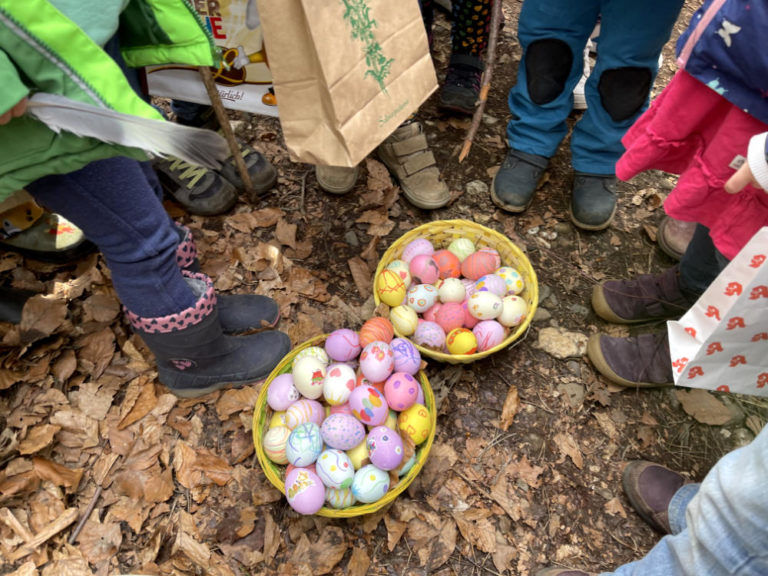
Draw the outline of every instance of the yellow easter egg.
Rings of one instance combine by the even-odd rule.
[[[369,453],[366,440],[363,440],[362,442],[353,448],[346,451],[347,456],[349,457],[355,470],[358,470],[369,463]]]
[[[409,336],[414,333],[418,325],[418,314],[414,309],[406,305],[401,305],[391,308],[389,318],[398,334],[405,336]]]
[[[272,428],[280,426],[286,426],[285,419],[285,411],[280,411],[278,412],[274,412],[271,417],[269,423],[268,428]]]
[[[376,280],[376,289],[381,301],[390,306],[397,306],[403,303],[406,293],[406,286],[403,280],[397,272],[389,269],[384,269],[378,276]]]
[[[399,414],[398,419],[398,427],[401,432],[411,438],[415,445],[417,445],[425,441],[428,437],[431,429],[431,425],[429,413],[426,407],[421,404],[416,403]]]
[[[449,353],[456,355],[473,354],[477,351],[477,345],[478,345],[476,337],[472,331],[465,328],[457,328],[448,333],[446,339],[446,343]]]

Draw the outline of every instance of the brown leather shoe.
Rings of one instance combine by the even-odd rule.
[[[587,346],[587,355],[597,370],[610,381],[621,386],[645,388],[672,386],[674,384],[667,331],[655,334],[642,334],[636,337],[618,338],[600,334],[593,335],[589,338]]]
[[[666,254],[672,258],[679,261],[684,253],[693,237],[697,224],[694,222],[687,222],[674,219],[666,215],[658,227],[657,236],[657,242],[661,250]]]
[[[555,567],[551,567],[538,571],[535,576],[597,576],[596,573],[590,573],[579,570],[571,569],[566,569]]]
[[[668,509],[670,501],[679,488],[690,482],[686,477],[663,466],[647,461],[632,461],[624,470],[622,477],[623,488],[630,502],[642,519],[657,531],[667,534],[671,533],[668,515]]]

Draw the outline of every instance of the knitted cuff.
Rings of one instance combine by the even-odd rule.
[[[748,149],[748,164],[754,178],[763,189],[768,191],[768,159],[766,156],[766,141],[768,136],[768,132],[751,137]]]

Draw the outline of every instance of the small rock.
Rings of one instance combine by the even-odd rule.
[[[480,180],[474,180],[466,184],[466,192],[470,194],[484,197],[489,194],[489,186],[484,182]]]
[[[742,447],[747,445],[753,441],[755,437],[751,430],[744,428],[738,428],[733,431],[731,438],[731,442],[734,449]]]
[[[546,321],[550,319],[552,315],[547,309],[539,307],[536,311],[533,317],[532,322],[542,322]]]
[[[585,391],[583,385],[576,383],[568,383],[566,384],[561,384],[557,386],[557,390],[564,396],[571,408],[577,408],[583,404],[585,396]]]
[[[499,121],[497,118],[484,114],[482,118],[482,121],[484,124],[489,126],[494,125]]]
[[[552,356],[559,359],[563,359],[583,356],[586,352],[586,348],[588,339],[586,335],[581,333],[568,331],[563,328],[547,327],[539,330],[538,340],[536,346]]]
[[[548,285],[544,284],[539,284],[539,305],[543,301],[548,298],[551,293],[551,289]]]
[[[574,360],[566,362],[566,366],[569,371],[570,372],[577,377],[581,378],[581,364]]]
[[[554,293],[551,293],[546,300],[547,300],[547,306],[550,308],[557,308],[559,304],[559,301],[557,297]]]
[[[359,241],[354,231],[353,230],[349,230],[345,233],[344,238],[347,244],[352,247],[359,247]]]
[[[580,304],[573,304],[568,307],[571,312],[580,317],[585,317],[589,315],[589,309],[584,306]]]

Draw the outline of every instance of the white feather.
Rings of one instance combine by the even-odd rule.
[[[230,153],[226,140],[214,131],[189,127],[162,120],[149,119],[74,101],[62,96],[45,93],[36,93],[29,100],[27,112],[56,132],[65,131],[79,136],[95,138],[107,143],[142,149],[160,157],[173,156],[194,164],[217,170]]]

